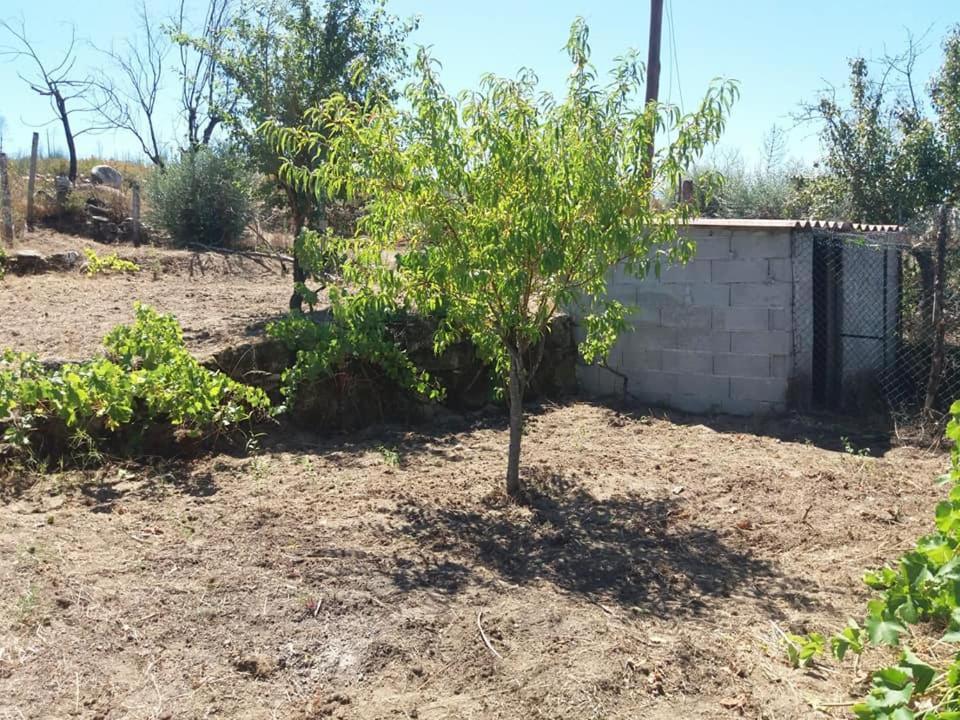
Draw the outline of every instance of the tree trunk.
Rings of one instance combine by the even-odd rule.
[[[921,288],[920,288],[919,311],[922,325],[918,329],[918,336],[924,340],[933,336],[933,300],[935,280],[935,273],[933,257],[928,248],[916,248],[910,252],[917,263]]]
[[[69,171],[68,176],[71,182],[75,184],[78,176],[78,166],[77,155],[74,137],[70,124],[65,100],[59,92],[55,92],[54,97],[57,108],[63,128],[69,156]]]
[[[326,222],[324,218],[324,204],[321,198],[315,200],[299,195],[295,189],[285,186],[286,191],[294,222],[294,238],[296,239],[307,226],[309,217],[311,214],[318,219],[318,227],[312,228],[320,232],[326,232]],[[303,268],[297,255],[296,251],[293,251],[293,273],[294,291],[290,299],[290,310],[302,310],[303,298],[295,287],[299,283],[305,283],[308,277],[307,268]]]
[[[519,468],[523,423],[523,376],[522,357],[519,351],[511,348],[510,353],[509,394],[509,408],[510,428],[506,488],[509,496],[515,498],[519,496],[520,492]]]
[[[220,123],[221,119],[218,115],[209,118],[206,126],[203,132],[202,141],[202,146],[209,146],[214,132],[216,128]]]
[[[289,301],[289,310],[294,311],[302,311],[303,298],[297,289],[297,285],[306,282],[306,275],[296,251],[296,241],[305,226],[306,218],[300,207],[296,193],[292,188],[287,187],[286,191],[294,222],[294,248],[292,265],[294,289]]]
[[[943,305],[944,301],[946,276],[945,265],[946,249],[948,230],[948,223],[951,213],[950,207],[945,204],[939,209],[938,220],[936,255],[936,266],[934,286],[933,309],[933,329],[934,333],[931,354],[931,365],[928,380],[924,405],[924,414],[929,417],[934,407],[941,379],[944,360],[945,322]]]

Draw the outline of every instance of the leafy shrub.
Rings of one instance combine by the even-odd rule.
[[[786,134],[774,125],[763,138],[759,161],[753,166],[748,165],[739,153],[722,154],[700,168],[694,184],[699,194],[697,200],[699,208],[705,215],[732,218],[755,218],[770,219],[806,217],[809,213],[811,198],[801,192],[807,172],[804,166],[786,156]],[[722,176],[720,187],[709,195],[700,190],[703,186],[709,188],[713,173]],[[702,181],[705,174],[707,182]]]
[[[839,662],[849,653],[861,655],[867,646],[899,646],[904,636],[915,639],[907,627],[922,624],[940,636],[936,643],[922,643],[927,652],[942,644],[952,649],[947,661],[942,652],[924,661],[909,647],[903,646],[895,664],[875,670],[871,676],[871,686],[865,698],[851,707],[854,715],[862,720],[960,720],[960,556],[960,401],[955,401],[950,410],[952,417],[946,434],[953,443],[951,469],[941,480],[953,484],[948,499],[939,503],[935,511],[935,532],[920,538],[913,549],[903,555],[895,565],[866,572],[863,582],[881,594],[868,602],[866,616],[862,625],[852,620],[829,640],[832,654]],[[825,650],[825,642],[818,633],[805,636],[787,636],[787,651],[793,665],[802,667],[800,651],[806,651],[806,664]]]
[[[84,248],[83,251],[87,259],[86,274],[89,276],[100,274],[121,273],[134,273],[139,272],[140,268],[137,264],[131,261],[120,258],[116,252],[103,257],[98,256],[95,251],[89,248]]]
[[[408,312],[404,301],[374,285],[349,288],[342,282],[329,287],[327,295],[330,303],[330,321],[318,323],[296,311],[267,327],[267,335],[283,342],[297,356],[294,365],[284,372],[283,393],[291,399],[301,385],[343,370],[351,360],[360,360],[379,367],[386,375],[400,386],[432,399],[440,397],[442,391],[430,375],[415,366],[402,346],[397,331],[404,325]],[[341,265],[345,256],[348,241],[306,230],[296,239],[294,251],[300,263],[310,277],[331,279],[331,271]],[[319,301],[319,292],[299,282],[295,288],[312,308]]]
[[[179,162],[168,165],[163,172],[153,172],[148,183],[149,213],[150,221],[166,231],[176,244],[197,243],[214,246],[227,246],[236,243],[242,235],[252,214],[253,179],[236,155],[224,148],[201,148],[194,152],[184,153]]]
[[[443,391],[426,371],[421,370],[411,361],[399,340],[391,331],[402,323],[403,311],[386,305],[372,293],[366,291],[350,292],[331,293],[332,320],[319,323],[295,311],[268,326],[268,335],[283,342],[287,348],[296,353],[294,364],[284,372],[282,393],[288,398],[293,398],[300,387],[315,380],[343,371],[351,361],[358,360],[378,367],[393,381],[423,397],[434,399],[441,398]]]
[[[90,437],[97,441],[123,429],[143,429],[160,423],[178,427],[189,436],[198,438],[222,432],[267,411],[270,402],[261,390],[238,383],[222,374],[205,369],[185,348],[180,327],[174,318],[138,304],[134,323],[114,328],[104,340],[106,356],[86,363],[65,365],[51,370],[31,354],[6,351],[0,359],[0,425],[5,443],[27,450],[52,421],[61,423],[70,437]]]

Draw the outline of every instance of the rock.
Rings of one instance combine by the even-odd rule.
[[[279,340],[266,339],[222,349],[202,362],[209,369],[220,371],[238,381],[261,388],[276,401],[280,401],[281,374],[293,362],[293,353]]]
[[[22,249],[9,255],[7,260],[6,267],[11,273],[18,275],[38,274],[44,272],[50,268],[47,260],[40,252],[30,249]]]
[[[13,274],[22,275],[38,274],[50,271],[70,271],[79,265],[81,259],[80,254],[72,250],[45,256],[33,249],[24,248],[9,255],[6,264],[6,269]]]
[[[105,185],[99,185],[95,186],[91,186],[89,191],[91,194],[87,201],[88,204],[95,204],[101,207],[111,207],[103,200],[105,198],[112,203],[115,199],[121,199],[124,197],[122,189],[117,188]]]
[[[108,220],[91,218],[91,223],[90,234],[93,239],[109,244],[116,243],[120,236],[120,229],[118,225]]]
[[[266,678],[273,674],[277,669],[277,664],[273,659],[263,655],[255,654],[250,654],[238,658],[234,663],[234,667],[240,672],[250,675],[255,678],[262,679]]]
[[[107,165],[97,165],[92,168],[90,172],[90,179],[93,184],[106,186],[118,189],[122,186],[122,176],[120,172],[113,168]]]
[[[56,193],[57,203],[62,204],[74,186],[68,177],[64,175],[58,175],[54,181],[54,185]]]
[[[46,258],[49,269],[57,271],[64,271],[71,270],[78,266],[81,260],[81,254],[75,251],[70,250],[64,252],[51,254]]]
[[[56,495],[44,498],[42,505],[45,512],[59,509],[64,505],[65,499],[63,495]]]

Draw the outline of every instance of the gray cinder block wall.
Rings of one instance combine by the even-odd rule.
[[[794,342],[793,332],[794,272],[791,247],[793,231],[789,223],[731,225],[731,221],[696,220],[685,232],[698,244],[695,257],[684,266],[665,268],[659,277],[640,280],[615,271],[608,288],[611,296],[639,309],[631,321],[633,329],[622,336],[606,363],[628,380],[627,393],[642,402],[693,412],[718,412],[734,414],[767,414],[786,410],[789,379],[793,374]],[[586,394],[601,395],[620,393],[624,378],[601,367],[581,367],[578,379]]]

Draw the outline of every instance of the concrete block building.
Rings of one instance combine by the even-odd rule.
[[[683,231],[697,244],[695,256],[685,265],[665,268],[659,278],[636,279],[616,270],[607,288],[611,296],[636,308],[631,330],[623,335],[607,360],[607,367],[581,367],[578,380],[583,391],[598,396],[624,392],[643,403],[693,412],[764,414],[782,412],[790,407],[828,404],[869,373],[894,363],[900,268],[896,228],[796,221],[698,219]]]

